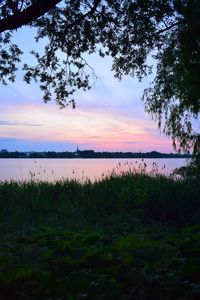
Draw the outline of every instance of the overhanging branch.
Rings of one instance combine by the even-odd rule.
[[[0,20],[0,33],[1,33],[7,30],[13,30],[18,28],[31,22],[45,14],[47,12],[60,2],[62,1],[60,0],[50,0],[46,1],[42,0],[38,0],[30,6],[24,10],[15,14],[10,16],[7,18]]]

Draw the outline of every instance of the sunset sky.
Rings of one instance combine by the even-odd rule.
[[[144,109],[144,105],[140,99],[144,89],[152,80],[152,78],[147,78],[140,83],[137,79],[126,77],[120,82],[114,78],[111,68],[111,60],[108,58],[102,58],[95,55],[87,58],[92,67],[93,66],[98,77],[94,87],[88,92],[79,92],[76,96],[76,102],[77,106],[74,110],[69,107],[61,110],[53,100],[46,105],[42,100],[42,95],[38,87],[35,83],[28,85],[23,82],[22,73],[18,72],[17,81],[13,84],[9,84],[6,86],[0,85],[0,149],[4,148],[10,151],[46,151],[50,150],[59,151],[75,151],[78,145],[81,150],[88,149],[92,149],[96,151],[132,151],[130,152],[147,151],[174,152],[170,138],[159,132],[156,122],[152,121],[149,115],[145,114]],[[28,62],[32,59],[28,51],[33,48],[42,49],[43,45],[39,44],[35,45],[31,31],[27,29],[22,29],[15,35],[15,42],[19,43],[25,52],[24,57]]]

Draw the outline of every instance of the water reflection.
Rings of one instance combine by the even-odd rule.
[[[158,172],[164,174],[169,175],[174,169],[185,165],[187,161],[186,159],[178,159],[172,158],[170,159],[36,159],[0,159],[0,180],[19,180],[17,181],[33,180],[52,181],[68,179],[74,179],[82,181],[89,179],[92,181],[100,179],[110,175],[113,173],[118,174],[122,172],[147,172],[151,174],[154,174]]]

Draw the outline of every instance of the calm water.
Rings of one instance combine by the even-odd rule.
[[[180,167],[186,164],[187,160],[185,159],[111,159],[0,159],[0,181],[11,180],[17,180],[22,181],[34,179],[34,180],[53,181],[61,179],[72,179],[84,180],[89,177],[92,181],[98,179],[110,174],[113,170],[117,173],[130,170],[136,171],[144,169],[148,172],[156,172],[156,170],[163,174],[169,175],[173,170],[175,168]]]

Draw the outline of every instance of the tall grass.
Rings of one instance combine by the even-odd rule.
[[[38,227],[45,224],[71,230],[94,227],[101,228],[116,227],[131,226],[139,219],[145,222],[152,221],[164,222],[177,225],[189,223],[195,224],[198,220],[200,213],[200,183],[186,180],[176,180],[172,178],[157,175],[152,176],[148,175],[144,172],[139,173],[125,172],[119,175],[113,173],[109,176],[92,183],[88,180],[85,182],[80,182],[76,180],[65,180],[52,183],[36,181],[22,182],[0,182],[0,231],[7,232],[26,229],[30,227]]]

